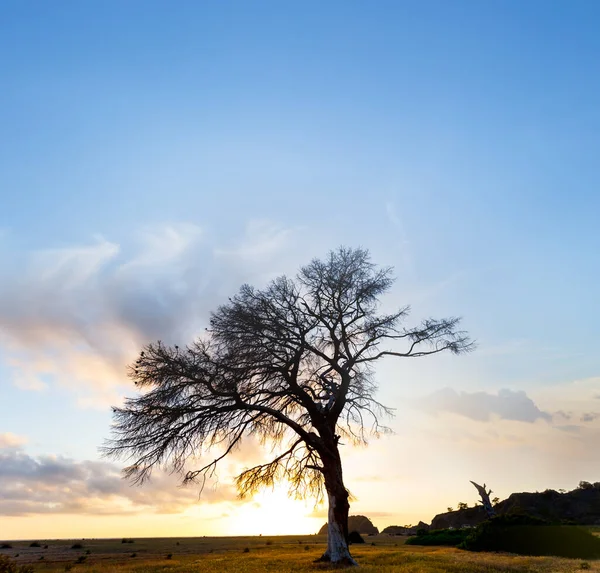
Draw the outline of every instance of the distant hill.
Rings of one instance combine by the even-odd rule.
[[[417,525],[408,527],[402,526],[392,525],[385,528],[381,533],[389,535],[416,535],[419,529],[429,530],[429,525],[421,521]]]
[[[366,535],[377,535],[379,532],[378,528],[374,526],[370,519],[365,516],[359,515],[354,516],[349,516],[348,521],[348,532],[356,531],[361,534]],[[327,523],[325,523],[319,531],[319,534],[327,534]]]
[[[529,493],[531,492],[514,493],[495,507],[496,513],[500,515],[525,515],[559,523],[570,523],[584,525],[600,525],[600,482],[593,483],[581,482],[580,487],[574,490],[563,493],[549,489],[543,492]],[[481,506],[440,514],[435,516],[431,524],[431,529],[444,529],[450,527],[474,526],[486,520],[486,514]]]

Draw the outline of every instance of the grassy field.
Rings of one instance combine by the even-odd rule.
[[[122,539],[108,540],[89,539],[79,540],[38,540],[40,547],[30,547],[30,541],[8,542],[12,547],[0,549],[0,554],[8,555],[18,563],[34,565],[36,572],[111,573],[186,573],[190,572],[221,573],[315,572],[330,570],[330,566],[312,562],[324,552],[326,536],[306,536],[214,538],[177,538],[135,539],[133,543],[122,543]],[[401,573],[488,573],[496,572],[533,573],[539,572],[562,573],[586,570],[600,571],[600,561],[593,562],[545,557],[527,557],[503,554],[473,553],[450,548],[405,546],[403,537],[376,536],[366,538],[366,545],[352,545],[352,552],[364,572]]]

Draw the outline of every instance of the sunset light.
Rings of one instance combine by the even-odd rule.
[[[293,2],[266,0],[126,0],[4,0],[0,7],[0,573],[113,573],[313,571],[335,565],[377,571],[561,573],[600,568],[600,312],[600,0],[332,0]]]

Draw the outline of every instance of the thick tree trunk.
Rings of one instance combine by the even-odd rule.
[[[341,460],[335,444],[335,455],[332,460],[324,461],[324,475],[329,504],[328,515],[328,539],[327,550],[319,560],[342,565],[358,565],[349,552],[348,535],[349,495],[343,483]]]

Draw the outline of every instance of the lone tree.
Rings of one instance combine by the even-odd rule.
[[[144,482],[158,465],[181,473],[184,483],[203,482],[213,474],[218,463],[238,447],[244,437],[253,435],[277,448],[271,461],[243,471],[235,480],[241,498],[280,480],[288,480],[291,493],[302,496],[328,497],[328,546],[321,560],[355,565],[348,548],[349,494],[343,479],[340,442],[358,444],[388,429],[380,424],[380,417],[392,411],[375,400],[374,363],[387,356],[418,357],[449,351],[457,355],[473,348],[466,333],[458,330],[459,318],[427,319],[417,326],[406,327],[409,306],[388,315],[378,312],[379,297],[393,285],[392,269],[375,267],[365,249],[338,248],[324,260],[315,260],[301,269],[295,279],[279,276],[262,291],[245,284],[232,299],[213,313],[206,334],[185,348],[157,343],[147,345],[129,371],[129,376],[143,392],[113,410],[112,439],[104,446],[104,454],[114,458],[127,458],[132,462],[123,473],[136,483]],[[186,462],[214,447],[219,454],[199,469],[185,471]]]

